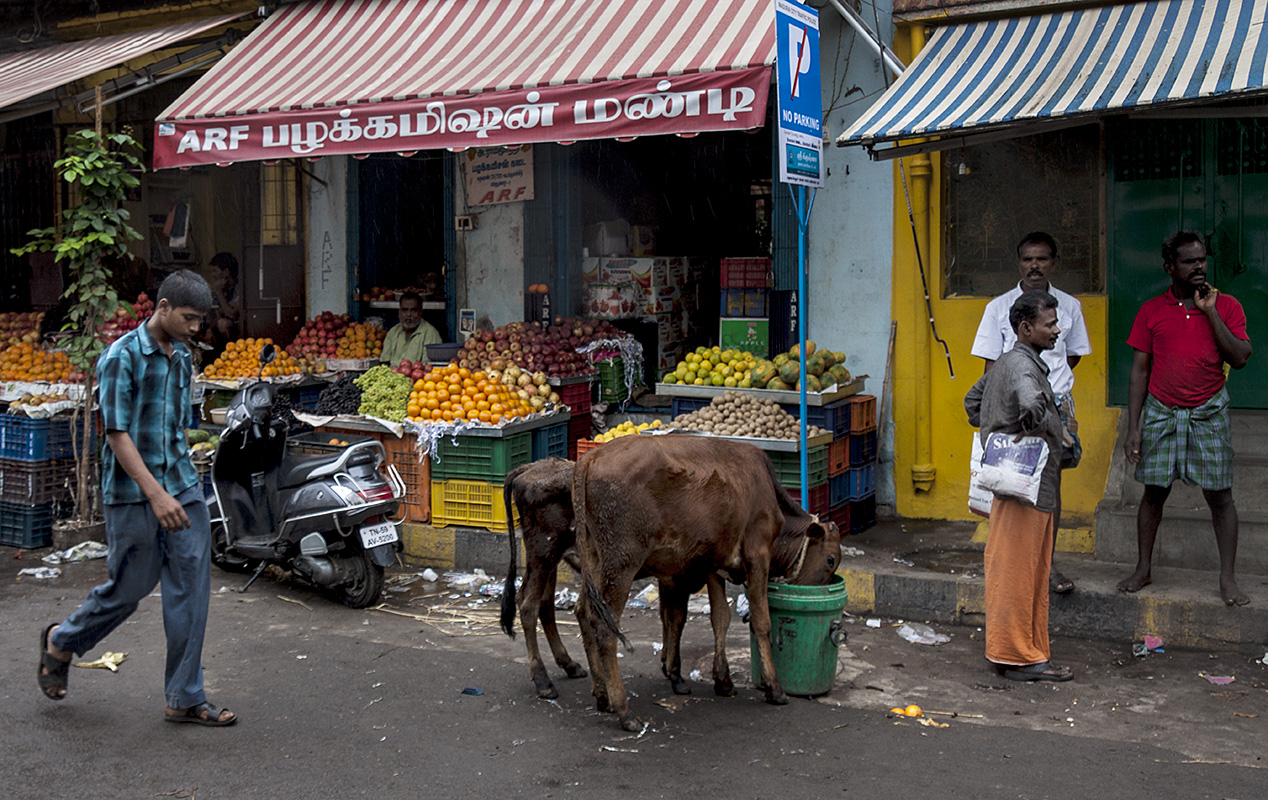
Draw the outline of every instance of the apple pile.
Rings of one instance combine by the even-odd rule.
[[[326,311],[307,321],[286,350],[296,356],[306,356],[314,358],[336,358],[337,345],[352,320],[350,314],[337,315],[330,311]]]
[[[39,328],[45,312],[5,312],[0,314],[0,346],[14,345],[23,342],[34,343],[39,340]]]
[[[594,373],[595,368],[584,355],[577,353],[576,349],[597,340],[623,337],[627,334],[605,321],[557,316],[553,325],[545,326],[536,322],[515,322],[490,330],[477,331],[463,346],[453,362],[466,369],[505,372],[513,366],[532,374],[540,371],[549,377],[567,377]]]
[[[111,343],[126,333],[136,328],[153,314],[155,305],[145,292],[141,292],[133,305],[130,313],[122,304],[116,308],[114,315],[105,321],[98,330],[98,339],[107,344]]]

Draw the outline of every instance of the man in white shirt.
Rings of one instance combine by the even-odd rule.
[[[1057,245],[1052,236],[1044,232],[1032,232],[1024,237],[1017,246],[1020,283],[1008,292],[993,299],[986,307],[972,347],[972,354],[985,360],[985,371],[989,371],[996,360],[1015,345],[1017,337],[1009,321],[1009,308],[1024,291],[1045,290],[1058,299],[1058,324],[1061,332],[1054,348],[1043,352],[1041,357],[1049,369],[1048,379],[1057,401],[1065,427],[1072,434],[1077,432],[1072,393],[1074,381],[1073,369],[1083,356],[1092,352],[1080,302],[1076,298],[1052,286],[1048,281],[1057,264]],[[1049,573],[1050,590],[1060,595],[1074,590],[1074,584],[1059,571],[1054,560]],[[1057,499],[1053,517],[1054,532],[1059,526],[1061,505],[1059,481]]]

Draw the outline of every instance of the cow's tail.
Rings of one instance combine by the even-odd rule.
[[[513,639],[515,638],[515,622],[517,610],[516,596],[517,562],[518,553],[513,510],[515,484],[521,473],[525,470],[527,466],[521,466],[511,471],[505,478],[503,495],[508,531],[510,550],[510,560],[502,594],[500,623],[504,632]]]
[[[628,652],[633,652],[632,645],[621,631],[614,614],[593,580],[593,573],[596,566],[590,556],[592,545],[589,539],[589,513],[587,505],[586,485],[589,468],[589,460],[579,459],[573,474],[572,489],[577,547],[582,565],[582,590],[587,600],[590,611],[597,616],[598,620],[616,636]]]

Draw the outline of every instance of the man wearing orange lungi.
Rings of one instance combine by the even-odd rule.
[[[1054,534],[1053,513],[1057,500],[1062,434],[1059,411],[1047,377],[1048,368],[1039,354],[1055,345],[1060,332],[1057,320],[1058,300],[1046,291],[1027,291],[1012,304],[1008,319],[1018,338],[1014,348],[1000,357],[991,370],[978,381],[964,399],[971,423],[980,427],[981,438],[993,432],[1040,437],[1047,443],[1049,456],[1041,477],[1037,500],[1033,506],[1021,500],[997,495],[992,504],[985,558],[986,658],[1007,678],[1020,681],[1065,681],[1072,678],[1071,669],[1051,664],[1048,631],[1048,581]]]

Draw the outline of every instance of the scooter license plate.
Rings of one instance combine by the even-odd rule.
[[[396,526],[389,522],[361,527],[360,534],[363,545],[366,550],[382,545],[396,542],[399,538]]]

